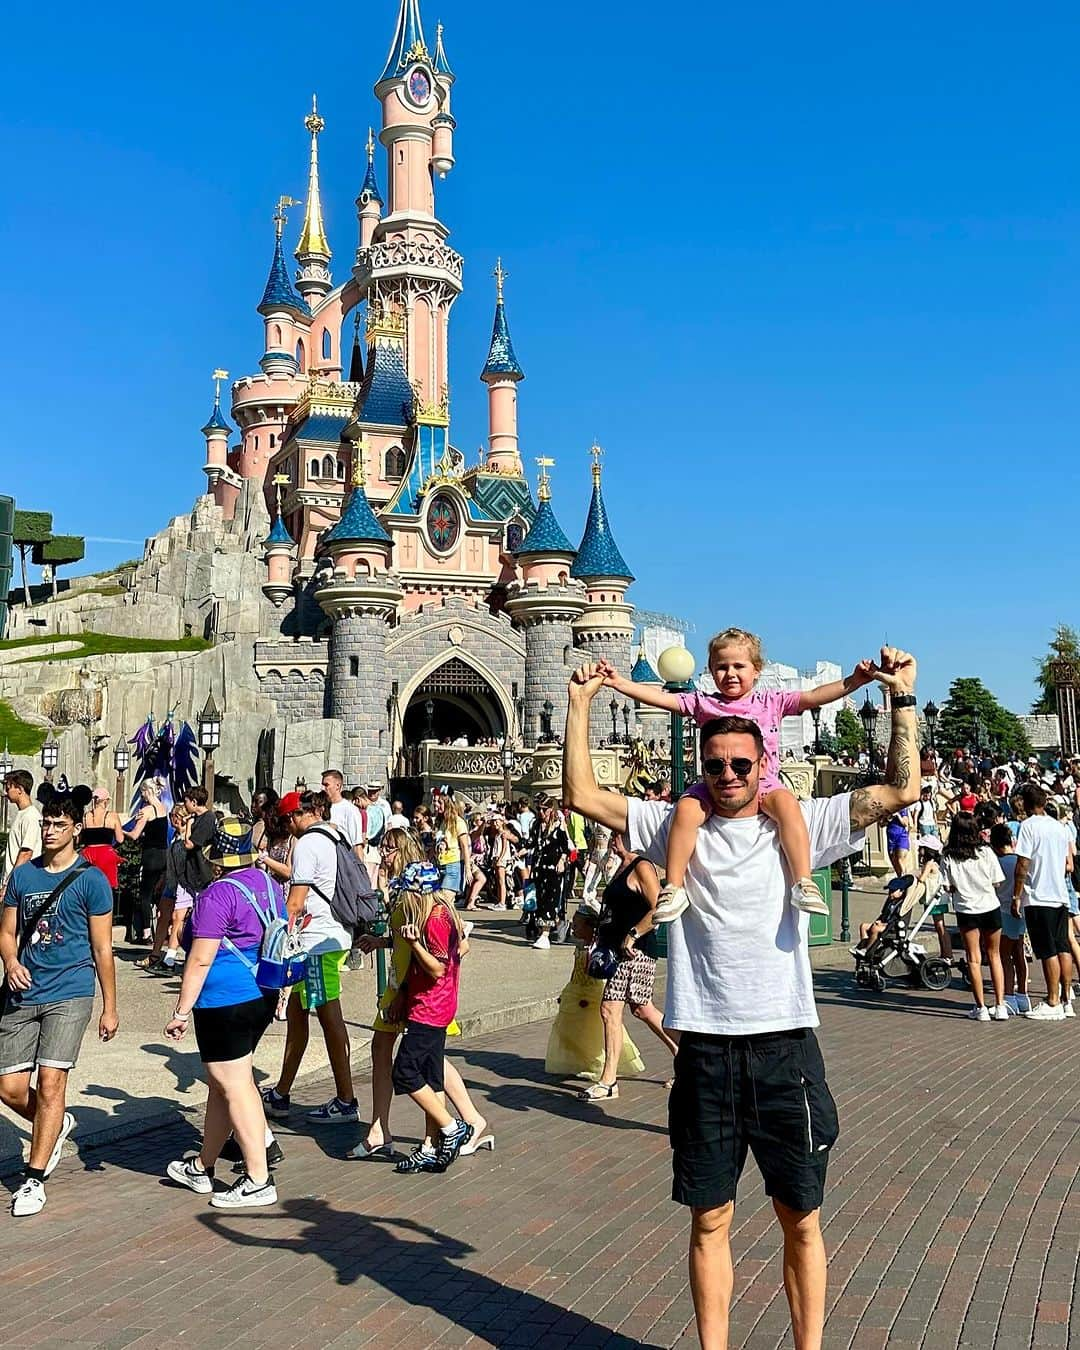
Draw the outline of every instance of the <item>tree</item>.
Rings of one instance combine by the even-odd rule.
[[[835,726],[835,735],[837,751],[841,756],[857,757],[865,745],[865,736],[863,728],[857,716],[848,707],[841,707],[837,714]]]
[[[941,710],[936,737],[939,747],[946,750],[963,749],[993,749],[1005,756],[1015,750],[1026,754],[1030,749],[1030,743],[1017,717],[1002,706],[977,677],[962,677],[952,681],[948,698]]]
[[[1080,633],[1069,625],[1059,624],[1050,643],[1048,653],[1042,658],[1035,658],[1039,668],[1035,679],[1042,692],[1031,708],[1032,714],[1052,715],[1058,712],[1051,671],[1054,660],[1065,659],[1073,661],[1080,665]]]
[[[57,568],[63,565],[69,565],[82,560],[85,552],[85,541],[83,537],[66,535],[54,535],[47,540],[34,546],[32,557],[36,565],[50,567],[53,600],[57,598]]]
[[[37,545],[43,544],[51,537],[52,523],[52,513],[17,510],[14,512],[13,543],[19,550],[25,603],[28,608],[32,605],[26,569],[27,551]]]

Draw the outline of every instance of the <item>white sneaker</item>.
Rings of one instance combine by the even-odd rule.
[[[790,889],[789,898],[791,905],[801,912],[827,915],[831,913],[830,907],[822,896],[815,882],[809,877],[803,877]]]
[[[531,944],[534,949],[545,950],[550,949],[550,940],[548,932],[546,930]]]
[[[1029,1020],[1052,1021],[1065,1020],[1065,1013],[1061,1005],[1051,1005],[1047,1002],[1043,1002],[1024,1014]]]
[[[991,1019],[998,1021],[1008,1021],[1010,1014],[1010,1008],[1005,1004],[995,1005],[991,1010]]]
[[[197,1164],[194,1157],[170,1162],[167,1167],[167,1175],[177,1183],[198,1194],[212,1194],[214,1187],[212,1173],[207,1171]]]
[[[969,1019],[984,1022],[989,1022],[991,1018],[990,1010],[986,1007],[977,1005],[970,1009],[966,1015]]]
[[[669,923],[680,917],[690,905],[689,900],[684,887],[667,884],[660,890],[658,903],[653,913],[654,923]]]
[[[60,1133],[49,1159],[44,1169],[46,1179],[53,1173],[61,1158],[64,1143],[75,1127],[75,1120],[70,1112],[65,1112]]]
[[[240,1208],[265,1206],[277,1203],[277,1191],[271,1176],[260,1186],[254,1182],[245,1174],[231,1187],[226,1190],[216,1192],[211,1196],[210,1205],[219,1208]]]
[[[11,1214],[16,1217],[22,1217],[34,1215],[40,1212],[46,1203],[47,1197],[43,1183],[35,1178],[28,1179],[13,1194],[11,1202]]]
[[[1064,1018],[1075,1018],[1076,1014],[1072,1002],[1070,1001],[1062,1004]]]

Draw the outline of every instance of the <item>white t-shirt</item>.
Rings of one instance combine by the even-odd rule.
[[[818,1025],[807,942],[809,916],[792,909],[776,825],[761,813],[732,820],[713,814],[698,830],[696,849],[688,867],[685,885],[692,905],[668,930],[668,974],[664,1022],[669,1029],[742,1036]],[[861,848],[863,832],[851,830],[849,794],[800,802],[810,835],[812,866],[823,866]],[[674,805],[629,799],[628,805],[629,846],[663,867]]]
[[[975,858],[962,860],[944,857],[942,865],[945,882],[952,894],[953,908],[956,913],[972,915],[996,911],[1000,904],[997,887],[1006,880],[999,859],[989,846],[983,845],[976,849]]]
[[[319,954],[350,949],[352,937],[333,915],[326,897],[333,897],[337,875],[336,845],[325,835],[311,828],[297,839],[292,856],[292,884],[309,885],[305,906],[309,921],[302,930],[301,938],[305,952]],[[317,894],[315,887],[323,894]]]
[[[19,853],[24,850],[29,850],[32,858],[40,855],[42,846],[41,829],[41,818],[35,805],[31,803],[17,812],[14,818],[7,838],[5,876],[9,875],[16,864]]]
[[[386,823],[386,828],[408,829],[411,828],[411,823],[407,817],[400,813],[392,812]]]
[[[362,817],[359,809],[350,801],[344,799],[332,804],[330,810],[330,818],[332,823],[336,825],[348,843],[354,847],[363,843],[364,839]]]
[[[1055,907],[1068,905],[1068,892],[1065,871],[1069,848],[1069,838],[1059,822],[1046,815],[1032,815],[1022,821],[1017,835],[1015,852],[1018,857],[1029,859],[1030,863],[1023,889],[1022,902],[1024,907]]]

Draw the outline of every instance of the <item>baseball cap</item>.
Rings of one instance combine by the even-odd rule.
[[[298,791],[293,791],[282,796],[277,803],[277,812],[279,816],[286,816],[291,814],[299,809],[301,801],[301,795]]]

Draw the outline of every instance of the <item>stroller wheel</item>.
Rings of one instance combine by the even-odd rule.
[[[869,972],[869,979],[870,987],[877,992],[884,992],[886,985],[886,978],[883,971],[878,968],[876,968]]]
[[[946,989],[951,981],[951,968],[948,962],[940,958],[928,958],[920,967],[919,976],[922,984],[927,990],[940,991]]]

